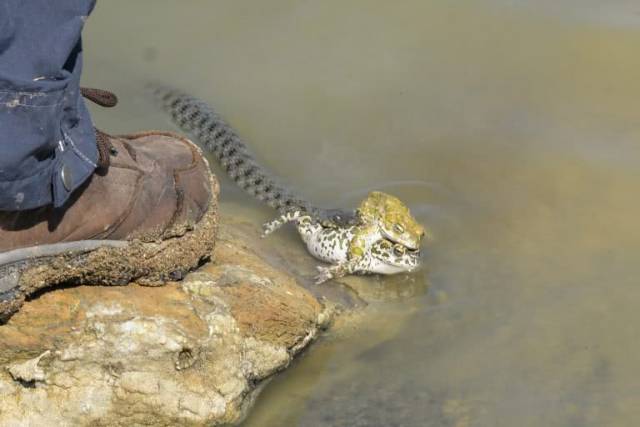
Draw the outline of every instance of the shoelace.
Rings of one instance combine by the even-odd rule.
[[[110,156],[117,154],[117,152],[110,142],[110,136],[107,134],[94,127],[98,153],[98,160],[97,164],[99,169],[103,170],[107,170],[110,165]],[[100,89],[81,87],[80,91],[83,97],[91,101],[100,106],[110,108],[116,106],[118,102],[117,96],[112,92]]]

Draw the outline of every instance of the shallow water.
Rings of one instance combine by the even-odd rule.
[[[152,108],[141,90],[147,80],[170,82],[213,103],[240,131],[263,161],[316,202],[351,207],[371,189],[382,189],[400,196],[436,236],[425,257],[426,269],[410,278],[367,279],[376,293],[361,325],[336,332],[321,340],[290,370],[267,386],[246,426],[356,426],[635,426],[640,418],[640,283],[640,202],[636,192],[640,183],[640,5],[636,1],[552,0],[382,1],[138,1],[100,1],[85,31],[85,84],[112,89],[121,95],[121,106],[112,111],[94,111],[97,125],[114,132],[171,127],[163,114]],[[223,181],[223,210],[240,203],[255,207],[256,223],[273,215]]]

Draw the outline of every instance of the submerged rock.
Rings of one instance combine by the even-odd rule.
[[[27,303],[7,324],[0,326],[0,400],[0,425],[92,425],[96,426],[167,425],[214,425],[238,422],[242,419],[265,380],[288,366],[295,355],[305,348],[330,321],[335,306],[304,288],[305,279],[273,261],[280,257],[259,247],[256,228],[238,221],[222,221],[214,260],[182,281],[157,288],[137,286],[105,287],[82,286],[50,291]],[[357,304],[357,298],[329,286],[322,289],[341,305]],[[307,257],[299,251],[297,257]]]

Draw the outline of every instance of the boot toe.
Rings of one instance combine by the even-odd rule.
[[[166,171],[172,175],[175,183],[175,189],[178,199],[178,204],[174,218],[174,223],[195,223],[200,219],[207,209],[212,197],[212,192],[218,193],[218,188],[207,161],[199,147],[189,140],[176,134],[168,132],[147,132],[124,137],[132,143],[137,153],[154,161],[160,169]]]

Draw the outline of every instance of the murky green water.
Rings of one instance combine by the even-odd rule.
[[[250,426],[636,426],[640,417],[640,198],[640,4],[636,1],[554,0],[380,1],[137,1],[100,1],[85,34],[86,63],[85,84],[114,89],[123,99],[118,110],[96,112],[96,121],[106,130],[122,132],[153,127],[168,129],[168,121],[142,97],[142,84],[149,79],[171,82],[212,102],[245,136],[266,164],[316,201],[352,207],[369,189],[382,189],[402,197],[437,236],[424,260],[428,268],[406,285],[417,290],[397,299],[398,279],[371,282],[377,293],[361,327],[338,331],[319,342],[294,367],[269,385],[245,425]],[[224,201],[252,203],[229,185],[224,185]],[[255,204],[256,223],[272,214]]]

